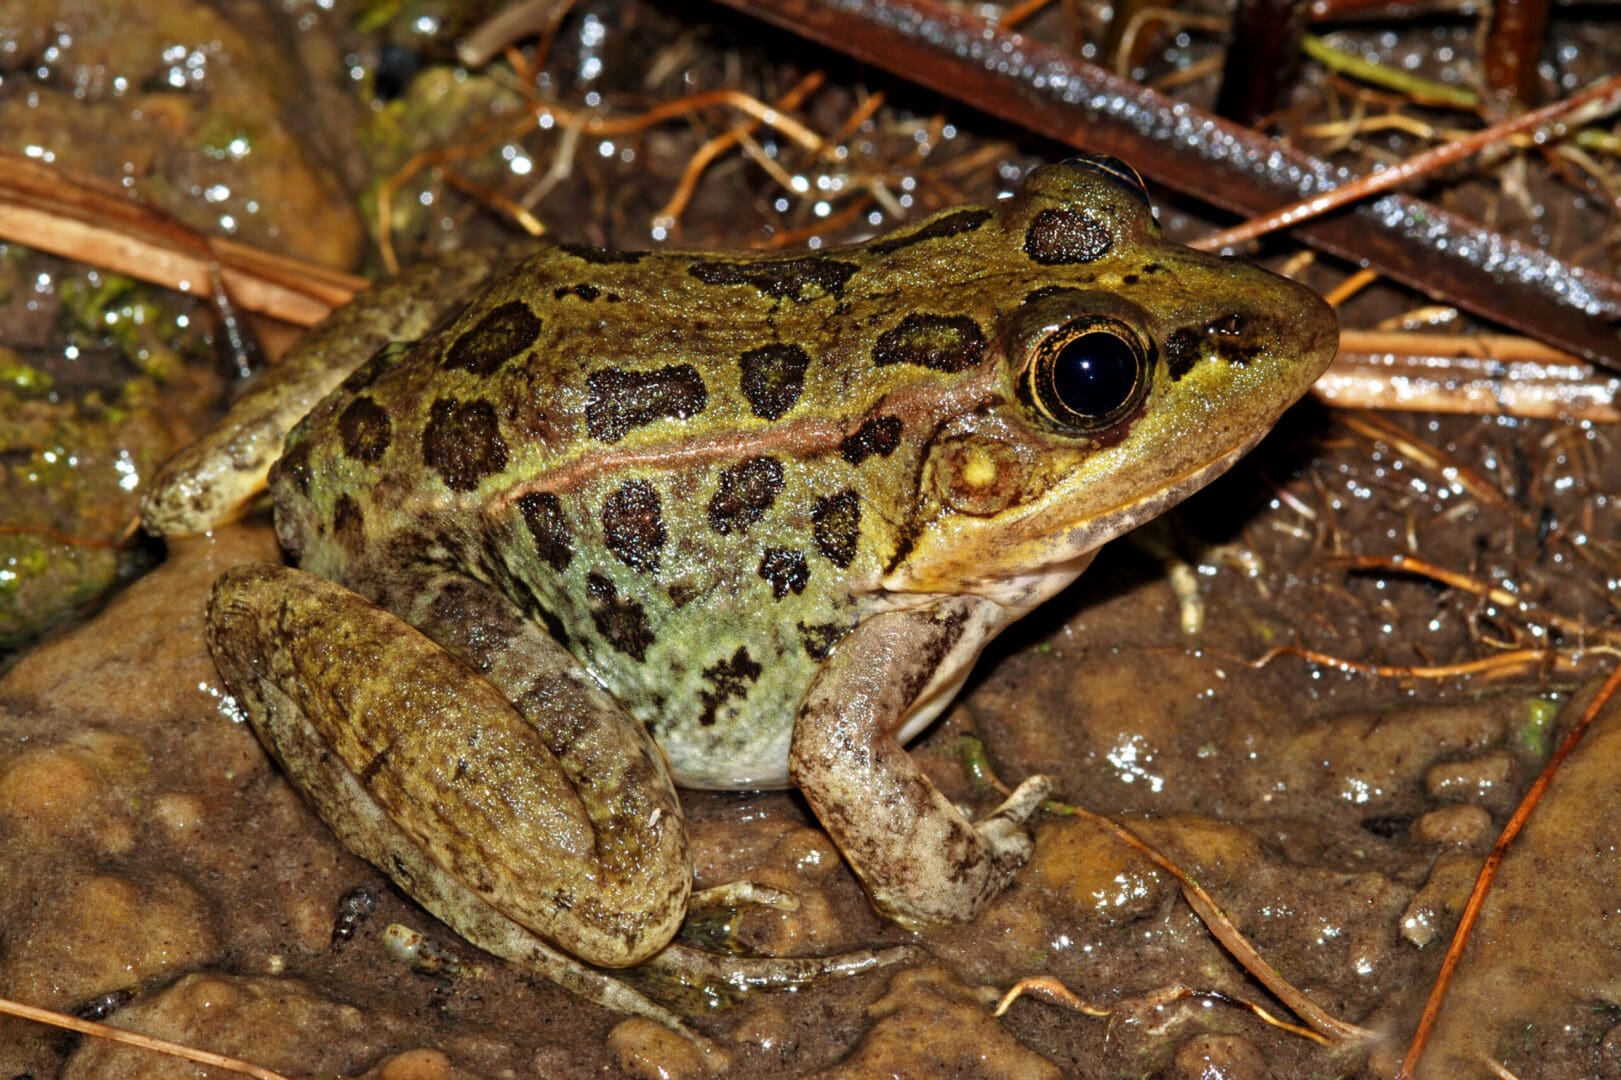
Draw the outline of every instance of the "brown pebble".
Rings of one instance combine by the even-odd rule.
[[[189,846],[201,840],[204,821],[204,803],[198,796],[177,792],[169,792],[155,798],[152,803],[152,820],[162,828],[170,841],[180,846]]]
[[[1461,846],[1472,844],[1491,828],[1491,816],[1484,808],[1470,803],[1438,808],[1420,817],[1411,828],[1412,837],[1422,843]]]
[[[158,875],[139,881],[104,874],[79,879],[51,904],[29,910],[28,917],[7,928],[9,938],[27,947],[10,949],[0,961],[0,984],[8,988],[10,996],[48,1007],[72,1007],[95,995],[136,986],[147,980],[192,969],[213,961],[220,952],[205,900],[183,879],[174,875]]]
[[[1415,895],[1402,915],[1399,925],[1402,938],[1410,944],[1420,948],[1428,946],[1441,935],[1452,930],[1466,902],[1481,865],[1481,859],[1477,856],[1458,851],[1447,851],[1439,855],[1432,866],[1428,878]]]
[[[1266,1080],[1269,1074],[1265,1058],[1257,1047],[1247,1039],[1237,1035],[1201,1034],[1187,1040],[1177,1050],[1171,1075],[1179,1080]]]
[[[0,772],[0,824],[8,824],[40,844],[65,836],[84,837],[100,855],[125,855],[135,846],[136,826],[128,807],[147,764],[147,750],[138,739],[92,730],[60,743],[31,749],[12,758]]]
[[[459,1080],[469,1074],[456,1069],[448,1057],[439,1050],[430,1048],[416,1048],[387,1058],[366,1074],[364,1080]]]
[[[710,1075],[711,1070],[703,1050],[677,1033],[651,1020],[640,1017],[632,1017],[617,1024],[608,1034],[608,1046],[622,1072],[638,1080],[682,1080]]]

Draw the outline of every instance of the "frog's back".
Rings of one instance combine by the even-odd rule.
[[[357,371],[295,431],[274,480],[282,541],[304,566],[399,608],[388,594],[395,559],[443,564],[494,584],[552,630],[627,707],[655,729],[683,783],[728,786],[781,782],[793,717],[816,668],[863,613],[865,598],[902,545],[923,445],[944,412],[960,412],[978,391],[964,388],[988,353],[989,311],[972,273],[940,281],[938,248],[985,225],[991,212],[973,209],[948,218],[931,236],[875,256],[868,250],[769,259],[558,248],[539,253],[475,299],[449,327],[405,352],[383,353]],[[930,296],[932,305],[903,310],[900,295]],[[956,261],[969,268],[995,265],[967,250]]]

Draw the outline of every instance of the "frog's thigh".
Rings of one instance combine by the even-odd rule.
[[[149,532],[166,536],[199,534],[236,519],[265,485],[266,476],[290,429],[357,367],[390,341],[412,341],[428,333],[445,315],[459,309],[465,294],[515,261],[526,249],[517,247],[449,253],[371,286],[302,337],[281,363],[264,371],[215,427],[164,463],[143,498],[142,523]]]
[[[936,789],[893,736],[921,699],[952,690],[1002,616],[988,601],[964,597],[925,610],[888,612],[866,620],[838,644],[807,696],[796,722],[790,759],[790,775],[864,884],[878,910],[906,927],[916,927],[968,919],[1003,886],[1011,873],[1029,857],[1030,842],[1021,822],[1048,791],[1047,779],[1033,776],[1006,805],[975,827]]]
[[[614,967],[638,962],[665,944],[682,920],[691,878],[678,805],[662,766],[639,741],[600,735],[600,731],[640,730],[612,701],[588,685],[560,647],[530,648],[529,682],[542,702],[572,710],[544,737],[494,686],[415,628],[339,585],[286,567],[256,564],[233,568],[218,580],[209,605],[209,643],[219,669],[261,737],[344,843],[388,873],[412,896],[475,943],[511,956],[509,920],[589,962]],[[577,768],[601,761],[601,780],[572,776],[552,746],[564,728],[591,733],[562,748]]]

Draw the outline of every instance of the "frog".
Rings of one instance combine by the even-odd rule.
[[[205,531],[244,511],[267,476],[277,536],[291,562],[235,566],[214,583],[206,617],[208,645],[226,686],[273,757],[341,840],[475,946],[543,968],[571,988],[622,1007],[626,998],[590,973],[659,964],[693,899],[693,875],[677,788],[796,788],[882,916],[911,931],[974,918],[1032,854],[1030,819],[1054,787],[1046,775],[1027,776],[995,809],[973,821],[934,785],[904,747],[954,700],[988,641],[1077,578],[1105,542],[1153,518],[1228,468],[1310,387],[1337,350],[1335,314],[1310,288],[1240,259],[1205,254],[1164,238],[1142,178],[1113,157],[1084,155],[1034,168],[1005,199],[944,210],[862,243],[796,252],[619,251],[567,244],[454,255],[373,290],[339,312],[159,479],[144,511],[148,529],[168,535]]]

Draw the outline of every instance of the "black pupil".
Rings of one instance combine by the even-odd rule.
[[[1110,417],[1130,401],[1138,379],[1138,361],[1134,350],[1116,334],[1104,331],[1092,331],[1081,335],[1063,346],[1054,361],[1052,371],[1052,390],[1065,410],[1085,420],[1099,421]]]

